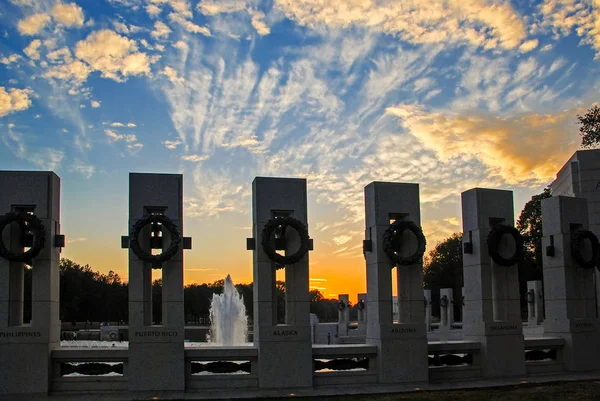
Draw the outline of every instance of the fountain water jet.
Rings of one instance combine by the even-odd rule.
[[[223,294],[214,294],[211,303],[210,313],[211,325],[209,338],[209,342],[215,344],[228,346],[245,344],[247,340],[248,329],[246,311],[242,296],[239,295],[231,279],[230,275],[227,275],[224,284]]]

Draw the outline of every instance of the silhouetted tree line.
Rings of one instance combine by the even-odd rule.
[[[81,265],[63,257],[60,262],[60,316],[62,322],[128,322],[128,286],[116,272],[110,271],[106,274],[95,271],[88,265]],[[186,285],[184,289],[184,310],[186,322],[190,324],[208,324],[210,306],[213,294],[222,294],[225,280],[219,280],[212,283]],[[321,321],[337,321],[337,300],[324,298],[318,290],[311,290],[311,313],[316,313]],[[162,279],[157,279],[152,282],[153,323],[160,324],[162,320]],[[278,323],[285,323],[285,282],[276,281],[277,315]],[[242,295],[249,320],[253,315],[253,284],[237,284],[236,289]],[[32,271],[28,267],[25,272],[25,305],[24,318],[26,322],[31,320],[31,289]]]

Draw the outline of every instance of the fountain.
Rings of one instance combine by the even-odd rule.
[[[227,275],[224,284],[223,294],[213,294],[210,312],[211,326],[208,341],[212,344],[229,346],[234,345],[242,345],[246,343],[248,331],[246,311],[243,299],[237,291],[231,279],[230,275]]]

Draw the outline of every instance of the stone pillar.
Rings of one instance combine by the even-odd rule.
[[[488,251],[487,240],[488,235],[495,224],[514,225],[513,194],[509,191],[475,188],[462,193],[463,239],[463,272],[464,278],[465,316],[463,320],[464,340],[481,342],[482,374],[486,377],[520,376],[525,374],[524,343],[520,313],[520,300],[517,264],[507,267],[496,264],[491,258]],[[514,240],[508,241],[508,235],[503,235],[499,247],[500,254],[507,258],[514,254],[515,248]]]
[[[454,311],[453,292],[453,288],[442,288],[440,291],[440,330],[444,331],[448,331],[452,329],[452,325],[454,322]]]
[[[60,178],[52,172],[29,172],[1,171],[0,176],[0,215],[12,212],[33,213],[43,224],[45,235],[44,247],[32,263],[32,318],[29,324],[23,323],[24,297],[24,262],[12,262],[0,257],[0,394],[34,393],[47,394],[51,389],[51,351],[60,345],[59,292],[60,275],[59,271],[60,249],[60,221]],[[18,223],[13,223],[0,233],[6,247],[13,252],[20,253],[24,252],[22,233]]]
[[[587,201],[580,198],[558,196],[542,200],[543,235],[542,250],[552,246],[554,257],[545,253],[543,270],[545,287],[546,318],[543,323],[545,335],[562,337],[566,340],[562,355],[565,368],[569,371],[582,371],[600,368],[600,347],[599,324],[595,309],[594,269],[583,269],[574,262],[571,256],[571,234],[578,229],[588,229]]]
[[[432,307],[431,303],[432,299],[431,294],[431,290],[427,289],[424,290],[424,295],[425,317],[425,321],[427,333],[431,331],[432,317]]]
[[[263,229],[268,221],[277,217],[292,217],[307,226],[307,192],[305,179],[270,178],[258,177],[253,182],[253,235],[255,244],[253,256],[254,336],[254,343],[259,349],[259,387],[264,388],[291,388],[312,387],[313,366],[309,316],[310,312],[309,275],[308,254],[296,263],[284,267],[286,280],[286,315],[284,324],[277,324],[277,307],[275,286],[276,264],[270,259],[261,246]],[[285,235],[285,254],[293,254],[299,247],[300,239],[295,230],[287,228]]]
[[[358,335],[365,335],[366,333],[367,318],[368,314],[367,305],[367,293],[359,293],[357,298],[358,300]]]
[[[461,323],[464,323],[465,317],[465,301],[464,303],[465,297],[465,292],[464,287],[461,287]]]
[[[349,316],[350,312],[349,301],[349,294],[338,294],[338,329],[339,337],[347,337],[348,335]],[[340,305],[344,305],[342,310]]]
[[[542,287],[542,281],[527,281],[527,294],[526,298],[528,306],[528,326],[537,325],[541,325],[544,320],[544,301]]]
[[[398,301],[398,322],[393,322],[392,272],[395,264],[385,253],[383,247],[383,237],[392,220],[408,221],[420,226],[419,185],[415,184],[373,182],[365,187],[366,229],[365,237],[372,250],[365,253],[367,266],[367,292],[369,308],[369,318],[367,326],[367,343],[377,345],[378,355],[376,361],[380,383],[415,383],[428,381],[428,350],[423,303],[423,283],[422,260],[409,266],[400,266],[396,268]],[[417,249],[417,237],[406,230],[402,238],[402,254],[414,254]]]
[[[574,153],[557,174],[557,179],[551,184],[552,196],[567,196],[587,199],[589,228],[596,236],[600,238],[600,149],[594,149],[592,150],[579,150]],[[600,271],[594,270],[596,285],[596,294],[598,315],[600,316]]]
[[[131,391],[141,392],[148,391],[185,391],[184,335],[183,246],[180,246],[176,254],[169,260],[161,264],[162,274],[162,323],[152,321],[152,264],[139,259],[130,248],[129,254],[129,387]],[[179,174],[152,174],[130,173],[129,180],[129,233],[136,222],[146,216],[160,213],[172,221],[183,236],[183,176]],[[171,237],[167,229],[162,229],[161,234],[152,232],[152,228],[149,224],[143,229],[138,238],[143,251],[151,252],[151,248],[162,247],[163,251],[171,245]],[[157,235],[162,235],[161,244],[156,243]]]

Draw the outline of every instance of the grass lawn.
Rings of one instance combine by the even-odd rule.
[[[527,384],[516,386],[509,386],[494,388],[467,390],[429,391],[410,393],[346,396],[316,397],[297,398],[303,401],[409,401],[528,401],[532,400],[539,401],[565,401],[569,400],[600,401],[600,381],[581,381],[575,382],[550,383],[541,385]],[[282,398],[278,399],[268,399],[269,401],[280,400],[290,400],[290,398]]]

